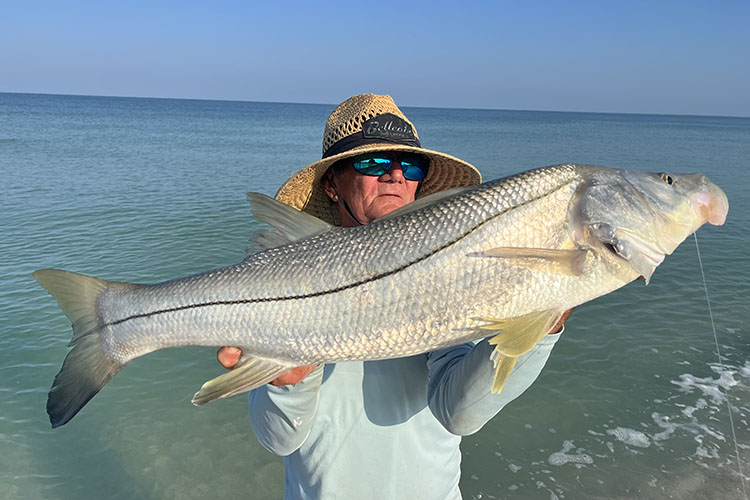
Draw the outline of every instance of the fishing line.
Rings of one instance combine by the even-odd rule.
[[[696,233],[693,233],[694,238],[705,292],[707,301],[709,315],[714,337],[716,350],[719,362],[719,366],[723,374],[725,369],[722,360],[711,306],[703,266]],[[727,388],[725,392],[731,430],[734,443],[739,475],[741,480],[743,495],[747,499],[747,493],[745,485],[745,481],[739,452],[739,448],[732,415],[732,408],[729,396],[729,389]]]

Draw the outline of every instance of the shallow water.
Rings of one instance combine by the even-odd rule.
[[[192,348],[156,352],[130,364],[68,425],[51,431],[45,411],[46,393],[66,353],[71,333],[68,321],[30,275],[35,268],[59,267],[111,279],[149,283],[240,261],[255,227],[244,196],[249,190],[271,194],[295,170],[319,157],[322,126],[332,106],[291,104],[0,94],[0,235],[0,271],[0,450],[0,497],[57,499],[108,498],[203,498],[212,495],[246,498],[280,498],[283,486],[281,461],[258,446],[247,420],[247,400],[243,395],[195,409],[188,400],[203,381],[220,373],[212,349]],[[703,172],[727,192],[731,208],[726,226],[701,228],[698,235],[722,361],[719,365],[694,243],[690,238],[657,270],[649,287],[639,283],[577,308],[538,382],[475,435],[465,439],[462,486],[465,498],[744,498],[737,453],[747,482],[750,477],[750,289],[747,256],[750,221],[750,119],[729,118],[406,108],[426,147],[448,152],[475,163],[489,179],[548,164],[576,162],[655,171]],[[727,401],[731,407],[737,444],[735,448]]]

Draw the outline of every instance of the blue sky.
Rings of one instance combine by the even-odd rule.
[[[750,116],[750,1],[584,1],[550,2],[507,0],[488,2],[323,2],[151,1],[111,2],[9,1],[0,1],[0,91],[19,92],[294,102],[336,103],[359,92],[390,93],[400,105],[447,107]]]

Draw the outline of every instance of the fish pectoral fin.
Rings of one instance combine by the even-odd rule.
[[[273,380],[296,365],[279,362],[275,360],[263,359],[250,356],[243,356],[236,367],[230,371],[204,383],[200,390],[193,396],[192,403],[198,406],[219,398],[225,398],[243,392],[249,391]]]
[[[492,393],[499,393],[502,389],[514,366],[518,357],[529,351],[547,335],[563,314],[564,310],[546,310],[514,318],[505,319],[481,318],[489,323],[480,328],[487,330],[501,331],[489,340],[490,344],[495,346],[492,356],[495,366],[495,376],[492,388]]]
[[[476,256],[509,259],[513,260],[515,264],[524,266],[534,270],[550,273],[577,276],[581,275],[583,271],[583,264],[588,251],[581,249],[555,249],[512,247],[495,247],[481,252],[477,252],[471,255]]]
[[[250,191],[247,195],[255,219],[273,227],[274,231],[263,229],[256,231],[250,239],[251,245],[248,249],[249,254],[290,243],[325,231],[334,226],[315,217],[284,204],[266,195]]]

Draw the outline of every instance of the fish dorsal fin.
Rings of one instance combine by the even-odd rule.
[[[536,312],[519,317],[506,319],[481,318],[488,323],[480,328],[484,330],[495,331],[501,330],[498,334],[489,340],[490,344],[496,346],[492,355],[495,365],[496,372],[492,388],[492,393],[499,393],[502,389],[514,366],[518,357],[529,351],[546,336],[563,315],[564,310],[553,309]]]
[[[375,220],[380,221],[386,220],[416,211],[445,199],[463,192],[472,188],[474,186],[463,186],[440,191],[418,199],[391,212]]]
[[[536,270],[549,273],[577,276],[581,275],[583,271],[583,263],[587,254],[587,250],[579,249],[555,249],[508,247],[497,247],[472,254],[474,256],[500,258],[512,260],[517,264]]]
[[[255,219],[271,226],[274,230],[261,229],[255,232],[250,239],[251,245],[248,249],[248,254],[289,243],[323,232],[333,226],[313,216],[295,209],[261,193],[251,192],[247,194],[247,198],[251,205]]]

